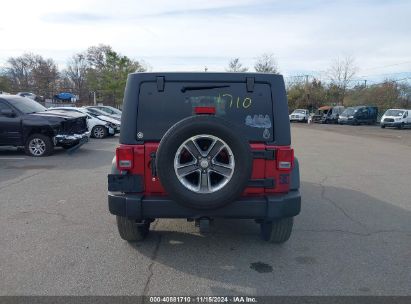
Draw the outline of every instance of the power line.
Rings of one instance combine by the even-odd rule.
[[[397,72],[393,73],[375,74],[363,75],[356,77],[358,78],[353,79],[353,81],[362,81],[366,78],[378,77],[391,76],[401,74],[411,74],[411,72],[407,72],[409,71],[405,72]]]
[[[377,67],[367,68],[362,70],[365,70],[366,71],[379,69],[389,67],[397,66],[409,63],[411,63],[411,61],[407,61],[403,62],[394,64],[386,65]]]

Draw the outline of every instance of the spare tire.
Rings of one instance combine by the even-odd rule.
[[[172,199],[185,206],[200,209],[215,209],[236,200],[244,190],[251,176],[252,166],[252,155],[249,143],[239,131],[242,129],[223,119],[213,116],[200,115],[186,118],[173,125],[162,138],[156,156],[156,167],[161,184]]]

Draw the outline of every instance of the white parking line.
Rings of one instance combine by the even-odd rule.
[[[0,157],[0,160],[23,160],[27,158],[10,157]]]

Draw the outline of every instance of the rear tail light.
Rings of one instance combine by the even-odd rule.
[[[125,147],[119,146],[116,150],[116,155],[117,169],[121,171],[124,171],[129,170],[133,167],[134,153],[133,148],[129,147]]]
[[[211,106],[196,106],[194,109],[195,114],[208,114],[213,115],[217,112],[216,111],[215,107]]]
[[[278,149],[277,152],[277,169],[280,170],[289,170],[293,168],[294,164],[294,150],[290,148],[285,148],[287,149]]]

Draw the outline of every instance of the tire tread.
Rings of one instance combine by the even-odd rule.
[[[285,218],[279,219],[269,223],[261,223],[261,231],[263,239],[271,243],[276,243],[278,244],[286,242],[290,238],[293,226],[293,217],[288,217],[290,218]]]

